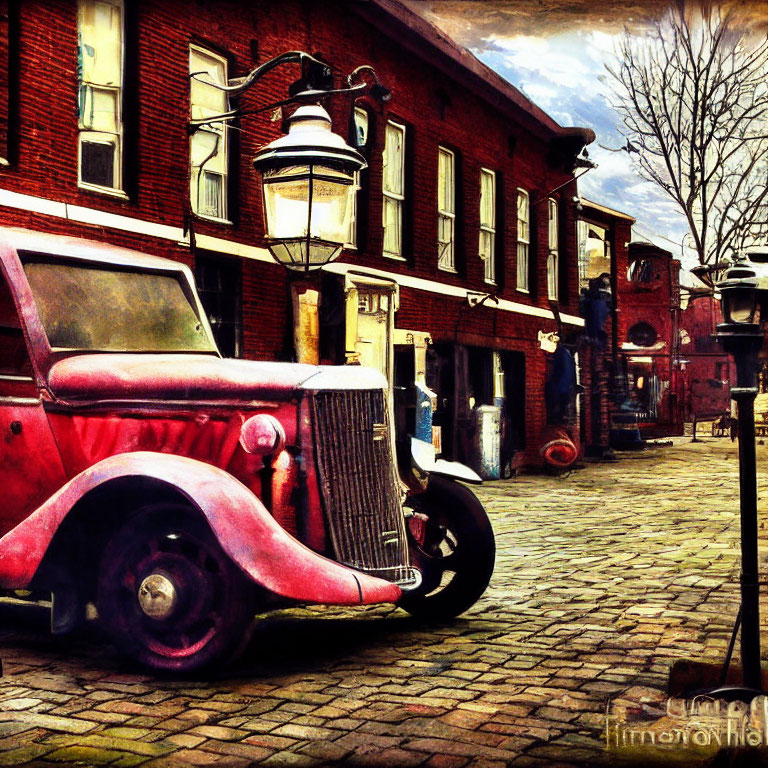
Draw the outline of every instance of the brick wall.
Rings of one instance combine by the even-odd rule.
[[[547,196],[557,200],[560,208],[561,312],[578,315],[574,198],[578,191],[569,174],[552,162],[551,129],[531,130],[532,116],[505,103],[503,111],[451,77],[451,68],[436,54],[416,55],[397,38],[365,20],[354,3],[269,0],[250,5],[232,1],[139,0],[126,4],[125,150],[125,198],[77,187],[77,4],[72,0],[36,0],[17,4],[15,33],[18,37],[18,97],[8,122],[18,150],[10,167],[0,169],[0,189],[181,229],[188,223],[188,45],[194,41],[227,56],[230,77],[242,76],[259,63],[287,50],[301,49],[322,55],[340,75],[363,63],[371,64],[394,95],[388,105],[371,105],[372,145],[368,150],[368,206],[361,219],[369,223],[359,249],[344,256],[357,264],[499,295],[520,304],[546,309]],[[528,461],[538,462],[538,440],[544,425],[543,388],[546,359],[536,340],[538,330],[556,331],[553,319],[492,309],[492,305],[470,310],[465,300],[404,288],[397,326],[431,332],[436,340],[471,343],[526,352]],[[251,159],[257,148],[281,134],[282,124],[264,114],[245,117],[235,124],[230,185],[230,225],[193,218],[194,232],[261,247],[263,234],[260,189],[252,172]],[[291,323],[288,279],[279,266],[246,259],[243,270],[244,353],[249,358],[286,359],[290,356]],[[388,117],[408,125],[407,262],[382,258],[381,186],[384,127]],[[193,249],[168,239],[0,206],[0,223],[94,238],[194,264]],[[457,275],[437,270],[436,189],[438,144],[457,151]],[[498,288],[485,284],[479,250],[479,175],[482,167],[496,171],[501,218],[497,223]],[[533,278],[530,295],[516,291],[516,188],[529,190],[532,216],[531,256]],[[289,84],[299,76],[296,66],[272,71],[239,102],[246,108],[284,99]],[[344,98],[330,104],[337,131],[344,134]]]

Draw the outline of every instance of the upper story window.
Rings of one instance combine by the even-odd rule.
[[[368,112],[360,107],[355,107],[353,114],[353,128],[354,134],[352,144],[363,152],[368,145],[370,132],[370,121]],[[352,198],[349,216],[349,227],[345,247],[357,248],[358,215],[359,203],[357,191],[361,189],[361,172],[357,171],[354,175],[354,181],[356,193]]]
[[[480,173],[480,219],[479,254],[484,263],[484,278],[487,283],[496,283],[495,263],[496,245],[496,175],[493,171],[483,168]]]
[[[383,202],[382,221],[384,233],[383,244],[383,255],[395,258],[403,258],[403,210],[405,195],[405,145],[406,131],[405,126],[388,120],[386,127],[383,161]]]
[[[517,192],[517,274],[516,279],[517,291],[529,292],[529,259],[530,237],[530,200],[528,192],[519,188]]]
[[[547,285],[548,299],[557,301],[559,296],[558,273],[559,269],[558,240],[559,229],[558,208],[557,202],[553,199],[549,198],[547,202],[548,214],[548,247],[547,270]]]
[[[355,106],[353,117],[354,125],[354,138],[353,145],[359,149],[362,150],[368,146],[370,131],[370,118],[368,113],[364,108]]]
[[[611,275],[611,257],[609,233],[607,229],[580,219],[577,224],[578,258],[579,283],[581,288],[587,287],[590,280],[605,275]]]
[[[443,270],[456,272],[455,258],[455,154],[451,151],[442,147],[438,147],[438,198],[437,202],[438,214],[438,268]]]
[[[204,124],[197,128],[190,138],[190,199],[193,212],[203,217],[227,221],[228,137],[228,125],[223,121]],[[227,112],[229,107],[227,94],[213,84],[226,85],[228,80],[227,63],[224,58],[210,51],[191,44],[189,58],[190,85],[190,116],[192,120],[209,118]]]
[[[79,45],[78,62],[79,84],[78,113],[78,160],[80,186],[115,192],[122,192],[123,121],[122,117],[124,54],[124,12],[122,0],[80,0],[78,10],[78,31]]]
[[[629,282],[639,285],[648,285],[659,280],[661,276],[659,266],[651,259],[638,259],[630,263],[627,273],[627,278]]]

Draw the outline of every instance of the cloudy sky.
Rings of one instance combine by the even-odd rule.
[[[681,242],[688,229],[676,206],[653,185],[638,178],[625,151],[611,151],[626,143],[617,130],[618,118],[609,105],[610,90],[605,67],[612,59],[616,41],[625,27],[635,34],[642,34],[652,14],[667,8],[668,0],[642,0],[638,2],[610,0],[589,3],[582,0],[405,0],[406,4],[469,49],[481,60],[506,78],[561,124],[592,127],[598,138],[588,149],[590,158],[599,165],[579,182],[580,193],[592,200],[627,213],[637,219],[634,231],[635,239],[649,239],[677,254],[681,253]],[[754,17],[767,17],[768,2],[752,1],[749,8]]]

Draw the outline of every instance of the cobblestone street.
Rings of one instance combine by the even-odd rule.
[[[459,620],[439,627],[422,626],[397,609],[340,610],[316,608],[279,612],[261,621],[251,645],[235,669],[204,681],[155,679],[128,669],[111,649],[92,638],[63,640],[46,634],[47,616],[35,609],[3,609],[0,648],[5,674],[0,683],[0,765],[243,766],[311,766],[327,764],[392,767],[479,768],[597,763],[615,764],[623,755],[605,747],[604,714],[609,700],[663,703],[671,663],[680,658],[717,663],[724,657],[738,605],[739,534],[736,445],[723,438],[693,444],[687,438],[637,454],[621,454],[618,462],[589,465],[564,477],[530,476],[488,483],[475,490],[489,511],[497,538],[497,569],[485,598]],[[758,465],[768,463],[768,446],[758,446]],[[768,494],[764,477],[760,479],[761,512]]]

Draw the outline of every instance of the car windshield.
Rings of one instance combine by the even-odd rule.
[[[191,296],[191,290],[181,274],[172,272],[136,271],[129,268],[75,264],[71,262],[38,260],[28,257],[24,261],[24,269],[36,301],[41,319],[52,348],[98,351],[145,352],[216,352],[216,348],[199,317]]]

